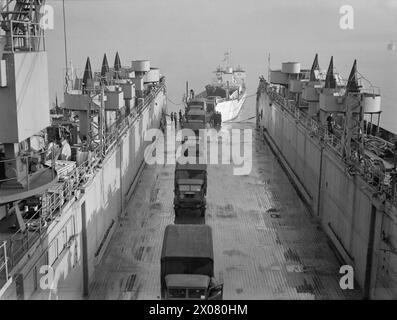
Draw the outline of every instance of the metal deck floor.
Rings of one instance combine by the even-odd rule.
[[[253,147],[253,164],[251,174],[247,176],[233,176],[231,165],[211,165],[208,169],[208,184],[206,222],[213,230],[216,277],[224,282],[224,299],[358,299],[362,296],[359,290],[341,290],[339,286],[339,271],[340,265],[316,219],[311,216],[299,197],[268,146],[258,136]],[[90,299],[160,299],[160,257],[163,235],[166,225],[174,223],[173,200],[174,165],[164,166],[147,166],[144,170],[136,190],[127,207],[127,214],[120,220],[99,267],[95,273],[90,292]],[[254,123],[235,123],[225,125],[234,128],[242,127],[254,129]],[[246,106],[239,119],[247,119],[254,109]]]

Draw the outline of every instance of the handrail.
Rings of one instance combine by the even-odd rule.
[[[26,181],[26,186],[27,190],[30,190],[32,178],[40,170],[32,171],[31,165],[38,165],[43,167],[47,167],[49,169],[46,164],[46,160],[51,160],[51,163],[54,164],[54,152],[48,153],[48,149],[47,151],[35,152],[31,155],[23,155],[13,159],[6,159],[0,160],[0,164],[4,164],[4,167],[9,166],[13,166],[14,161],[16,167],[17,161],[21,161],[24,165],[25,169],[25,176],[21,179]],[[0,179],[0,184],[5,182],[16,181],[20,180],[20,176],[15,176],[15,177]],[[52,172],[52,177],[55,178],[55,166],[53,165],[50,167]],[[32,161],[33,158],[36,161]]]
[[[17,49],[26,49],[29,51],[45,51],[45,42],[43,29],[41,28],[40,23],[28,21],[10,20],[2,21],[4,29],[4,23],[9,25],[10,34],[6,35],[2,35],[1,37],[6,39],[10,39],[10,41],[6,41],[6,45],[4,49],[5,52],[13,52]],[[14,33],[14,27],[17,26],[21,26],[21,25],[25,28],[27,32],[22,34]]]
[[[0,290],[4,284],[9,280],[8,264],[9,262],[7,256],[7,250],[6,241],[2,241],[4,242],[0,243]]]

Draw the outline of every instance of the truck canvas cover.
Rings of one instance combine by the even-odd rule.
[[[187,224],[183,225],[168,225],[165,230],[161,258],[161,263],[176,258],[199,258],[211,260],[213,264],[213,252],[212,231],[209,225],[190,225]]]
[[[201,179],[205,180],[205,179],[207,175],[207,165],[205,164],[181,164],[177,163],[175,170],[175,178],[178,179]]]
[[[188,103],[188,107],[195,106],[205,107],[206,103],[205,99],[203,98],[195,98],[197,99],[190,100]]]
[[[201,275],[210,277],[214,277],[214,264],[213,253],[212,230],[208,225],[194,225],[184,224],[182,225],[168,225],[165,230],[161,258],[161,285],[163,289],[165,285],[165,276],[169,275],[182,274],[188,279],[192,275]]]
[[[203,171],[207,171],[207,165],[205,164],[182,164],[178,163],[177,162],[175,171],[182,170],[190,170]]]

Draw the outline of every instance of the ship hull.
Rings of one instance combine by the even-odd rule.
[[[266,141],[287,172],[290,179],[312,212],[319,220],[329,239],[343,261],[354,269],[354,275],[359,287],[367,290],[367,298],[374,299],[395,299],[397,292],[396,286],[385,286],[386,283],[397,283],[397,275],[385,275],[384,268],[393,264],[392,259],[381,251],[374,250],[375,254],[368,251],[368,239],[374,238],[375,243],[381,242],[380,233],[396,223],[390,218],[390,212],[397,212],[390,204],[383,204],[373,195],[373,190],[359,174],[348,172],[345,162],[333,144],[325,143],[315,131],[306,127],[305,122],[282,104],[282,97],[274,97],[275,93],[262,82],[257,91],[256,113],[257,117],[257,128],[263,135]],[[395,234],[389,234],[393,241],[397,241]]]
[[[221,113],[222,117],[222,122],[230,121],[236,118],[239,114],[244,103],[246,98],[246,94],[244,92],[244,95],[238,99],[234,99],[226,101],[220,102],[216,105],[215,109],[216,111]]]

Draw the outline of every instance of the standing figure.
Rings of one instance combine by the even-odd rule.
[[[327,124],[328,132],[332,134],[334,134],[333,126],[334,124],[333,114],[331,113],[327,118],[327,120],[326,118]]]
[[[61,149],[60,160],[63,160],[70,161],[71,157],[71,148],[66,138],[64,137],[62,137],[61,140]]]
[[[179,110],[179,121],[181,124],[182,120],[182,116],[183,118],[182,112],[183,111]]]
[[[173,121],[173,113],[172,111],[170,115],[171,121],[172,123]]]

